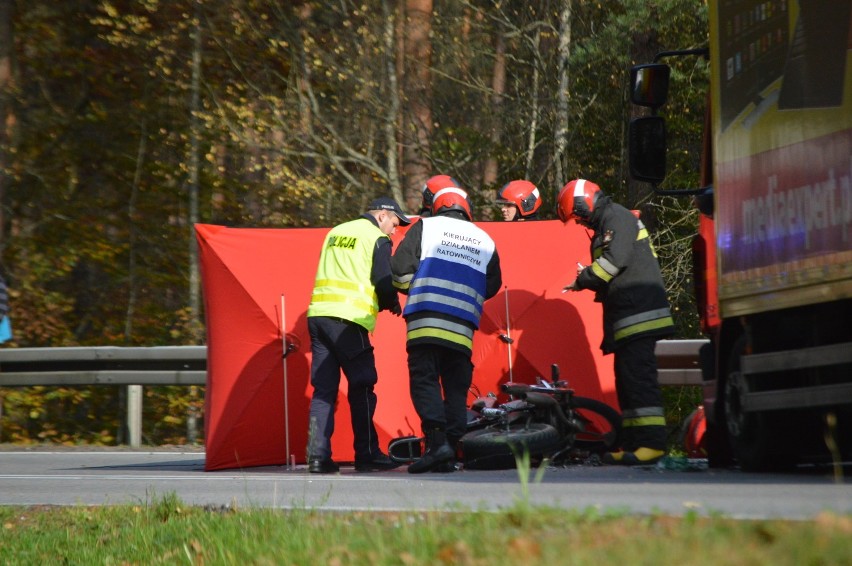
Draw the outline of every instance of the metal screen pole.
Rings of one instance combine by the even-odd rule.
[[[504,289],[506,312],[506,328],[508,360],[509,372],[509,381],[513,382],[512,354],[511,349],[512,342],[509,303],[508,288],[507,285]]]
[[[282,344],[282,356],[284,389],[284,402],[285,436],[285,455],[287,463],[292,469],[295,463],[290,451],[289,424],[288,382],[287,361],[288,347],[286,337],[285,306],[285,297],[283,293],[281,296],[281,322]]]

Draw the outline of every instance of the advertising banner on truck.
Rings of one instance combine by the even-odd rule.
[[[720,278],[719,295],[724,317],[838,298],[831,293],[848,293],[852,283],[852,83],[852,0],[811,0],[801,3],[790,0],[720,0],[711,11],[711,41],[713,84],[716,226]]]

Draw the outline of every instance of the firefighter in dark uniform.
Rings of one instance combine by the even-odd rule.
[[[539,220],[538,212],[542,203],[539,189],[532,182],[525,180],[515,180],[509,182],[500,189],[495,203],[501,207],[501,213],[504,221],[518,221]]]
[[[310,473],[334,473],[340,469],[332,458],[330,440],[334,430],[334,413],[339,387],[341,368],[348,381],[348,394],[354,438],[355,466],[357,471],[383,470],[398,467],[380,450],[373,420],[377,400],[373,389],[378,380],[373,349],[369,335],[375,328],[377,312],[387,310],[398,316],[402,313],[398,295],[393,285],[390,267],[392,243],[389,237],[399,225],[408,225],[410,221],[393,199],[382,197],[373,201],[364,215],[331,229],[324,240],[311,301],[306,314],[312,349],[311,382],[314,389],[310,404],[308,464]]]
[[[454,472],[457,443],[467,430],[466,399],[472,380],[473,365],[471,360],[473,334],[478,327],[484,301],[496,294],[502,285],[499,257],[493,240],[472,221],[471,205],[466,193],[461,188],[451,187],[435,193],[431,216],[414,223],[399,245],[391,261],[394,285],[409,296],[403,313],[407,328],[407,350],[411,397],[426,439],[426,450],[421,458],[409,466],[408,473]]]
[[[674,325],[658,261],[647,231],[642,222],[628,209],[614,202],[602,192],[599,186],[587,180],[577,179],[566,184],[558,194],[557,213],[564,223],[572,219],[593,231],[591,250],[593,262],[588,267],[578,266],[577,277],[565,290],[577,291],[589,289],[595,292],[595,300],[603,304],[604,339],[601,348],[605,354],[613,353],[617,395],[623,418],[622,449],[604,455],[604,463],[627,465],[653,464],[665,455],[666,433],[662,395],[658,380],[655,348],[657,340],[674,334]]]

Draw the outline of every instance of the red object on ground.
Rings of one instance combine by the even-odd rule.
[[[310,394],[310,344],[305,315],[310,299],[320,248],[328,228],[292,229],[250,229],[198,224],[195,229],[200,253],[207,326],[208,367],[205,400],[206,470],[288,464],[287,447],[297,463],[304,463]],[[503,271],[504,290],[485,304],[480,330],[474,337],[474,383],[482,393],[499,392],[499,384],[509,380],[509,347],[514,381],[534,383],[537,375],[549,379],[553,362],[560,366],[561,375],[579,395],[599,399],[617,408],[611,357],[604,357],[598,348],[602,337],[601,311],[591,292],[561,292],[576,276],[576,262],[589,263],[589,236],[582,227],[557,221],[540,221],[521,223],[478,223],[496,241]],[[376,351],[378,374],[376,424],[383,449],[392,437],[420,434],[419,420],[409,399],[404,320],[382,311],[372,338]],[[334,460],[346,462],[354,458],[349,411],[346,399],[346,380],[342,378],[332,446]],[[287,408],[284,403],[283,333],[302,345],[286,357]],[[405,229],[398,229],[394,242],[400,242]],[[500,338],[502,334],[512,336],[510,345]],[[506,324],[507,300],[510,325]],[[282,324],[282,295],[285,310]]]
[[[687,457],[692,458],[708,458],[705,441],[707,426],[705,413],[703,405],[700,405],[690,416],[687,421],[683,442]]]

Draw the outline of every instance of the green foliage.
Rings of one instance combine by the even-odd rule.
[[[683,453],[684,449],[682,436],[686,422],[696,408],[703,403],[703,394],[701,388],[696,386],[685,387],[681,386],[662,387],[664,403],[665,417],[668,431],[667,450],[673,454]]]
[[[49,443],[63,445],[114,445],[128,442],[125,426],[127,408],[126,387],[74,387],[70,388],[37,386],[22,388],[0,388],[0,402],[3,414],[0,441],[21,444]],[[143,443],[147,445],[180,445],[196,443],[197,438],[190,437],[189,417],[196,416],[196,434],[203,429],[203,388],[194,387],[145,387],[143,406]]]
[[[365,3],[262,0],[113,0],[83,3],[33,0],[17,4],[10,37],[0,36],[13,57],[14,80],[0,85],[0,168],[0,252],[10,288],[15,347],[91,345],[195,345],[203,334],[203,314],[191,305],[192,222],[269,227],[330,225],[359,213],[369,199],[407,182],[391,162],[415,145],[435,170],[451,173],[472,190],[479,210],[490,207],[495,187],[482,181],[485,163],[496,162],[499,185],[512,178],[529,178],[544,191],[544,217],[552,216],[557,164],[568,177],[592,177],[623,203],[647,212],[677,317],[679,338],[699,334],[691,300],[691,273],[685,260],[697,217],[688,202],[657,198],[627,180],[624,144],[626,125],[633,112],[625,97],[629,65],[649,61],[658,50],[707,45],[706,3],[700,0],[608,0],[571,3],[570,56],[565,70],[568,130],[563,139],[556,137],[559,120],[561,12],[569,3],[435,1],[431,28],[430,83],[417,93],[401,92],[401,51],[411,19],[397,12],[400,3],[372,0]],[[123,402],[117,389],[94,392],[26,390],[4,392],[3,440],[111,443],[123,437],[120,426]],[[691,186],[696,180],[707,70],[705,62],[682,60],[674,62],[672,97],[665,109],[671,135],[669,186]],[[145,406],[152,442],[186,439],[184,410],[201,411],[197,401],[178,388],[151,391]],[[432,138],[414,140],[400,118],[422,92],[431,97]],[[505,86],[498,101],[493,90],[497,45],[505,47]],[[561,141],[567,145],[560,164],[553,161]],[[389,115],[396,94],[403,108]],[[189,195],[198,195],[195,213]]]
[[[46,508],[0,507],[0,562],[23,565],[52,563],[81,564],[143,563],[148,564],[507,564],[684,564],[707,563],[744,564],[849,564],[848,540],[852,530],[852,516],[822,514],[812,521],[752,521],[688,514],[682,518],[659,515],[636,517],[594,509],[568,511],[537,506],[520,517],[514,509],[490,513],[465,510],[421,512],[340,513],[303,509],[285,511],[270,509],[213,509],[187,506],[171,493],[134,506]]]
[[[542,481],[549,462],[548,459],[544,459],[538,466],[534,475],[531,474],[532,470],[532,462],[529,450],[513,446],[512,449],[515,459],[520,488],[520,492],[516,497],[513,511],[515,515],[525,522],[529,520],[529,516],[535,512],[534,506],[531,504],[530,493],[531,479],[533,484],[538,484]]]
[[[175,492],[169,492],[161,496],[156,497],[146,508],[150,515],[161,522],[165,522],[179,517],[185,506]]]

